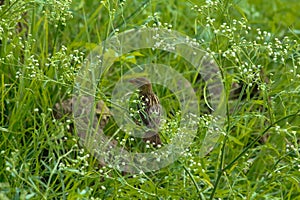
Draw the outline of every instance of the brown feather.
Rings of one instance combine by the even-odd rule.
[[[130,82],[135,84],[140,87],[139,88],[140,92],[139,91],[139,96],[144,106],[137,105],[140,111],[140,116],[143,122],[150,130],[146,132],[144,137],[143,140],[145,141],[149,141],[156,146],[162,142],[158,133],[159,128],[162,109],[158,98],[153,91],[152,86],[149,80],[145,78],[141,77],[138,78],[132,79],[131,78]]]

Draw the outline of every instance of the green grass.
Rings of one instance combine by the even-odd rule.
[[[5,0],[0,7],[0,166],[0,199],[258,199],[299,199],[300,193],[300,58],[299,50],[300,6],[297,0],[282,0],[267,2],[261,0],[251,1],[242,0],[204,1],[159,1],[115,0],[99,2],[78,0],[64,1]],[[54,118],[53,108],[56,103],[71,97],[75,78],[85,58],[101,41],[124,31],[142,26],[166,28],[178,31],[195,39],[200,43],[200,47],[213,55],[220,69],[226,94],[226,110],[225,123],[220,129],[222,135],[212,151],[202,157],[200,150],[204,133],[210,134],[204,119],[211,119],[203,94],[204,88],[203,81],[185,60],[172,54],[159,50],[143,49],[122,57],[109,69],[99,84],[97,95],[102,97],[109,104],[114,85],[123,75],[137,65],[153,63],[170,65],[187,79],[196,90],[203,117],[199,119],[199,128],[194,141],[178,160],[168,166],[156,171],[133,175],[124,175],[109,166],[100,167],[97,160],[88,151],[78,144],[78,136],[69,131],[72,121]],[[154,88],[160,98],[168,117],[168,122],[162,131],[164,143],[170,142],[176,131],[179,124],[176,113],[179,109],[179,103],[172,91],[156,84]],[[121,131],[118,140],[126,139],[121,145],[130,146],[133,151],[140,151],[140,146],[133,142],[127,134]],[[119,129],[112,119],[106,133],[112,135]],[[241,86],[232,98],[233,84]]]

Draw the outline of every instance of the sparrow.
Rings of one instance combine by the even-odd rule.
[[[143,123],[149,130],[147,130],[145,134],[143,139],[145,142],[149,141],[153,146],[162,145],[160,137],[158,133],[162,111],[162,108],[159,100],[155,93],[153,91],[152,86],[150,82],[147,78],[141,77],[137,77],[139,78],[130,79],[129,82],[138,86],[139,91],[138,95],[139,95],[140,102],[137,106],[139,111],[139,115]]]

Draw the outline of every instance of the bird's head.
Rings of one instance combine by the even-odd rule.
[[[147,78],[143,77],[137,77],[139,78],[134,78],[129,80],[129,82],[134,84],[134,85],[138,86],[142,93],[145,93],[152,92],[152,86],[150,82]]]

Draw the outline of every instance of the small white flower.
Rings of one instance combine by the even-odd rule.
[[[106,187],[102,185],[101,188],[102,190],[106,190]]]

